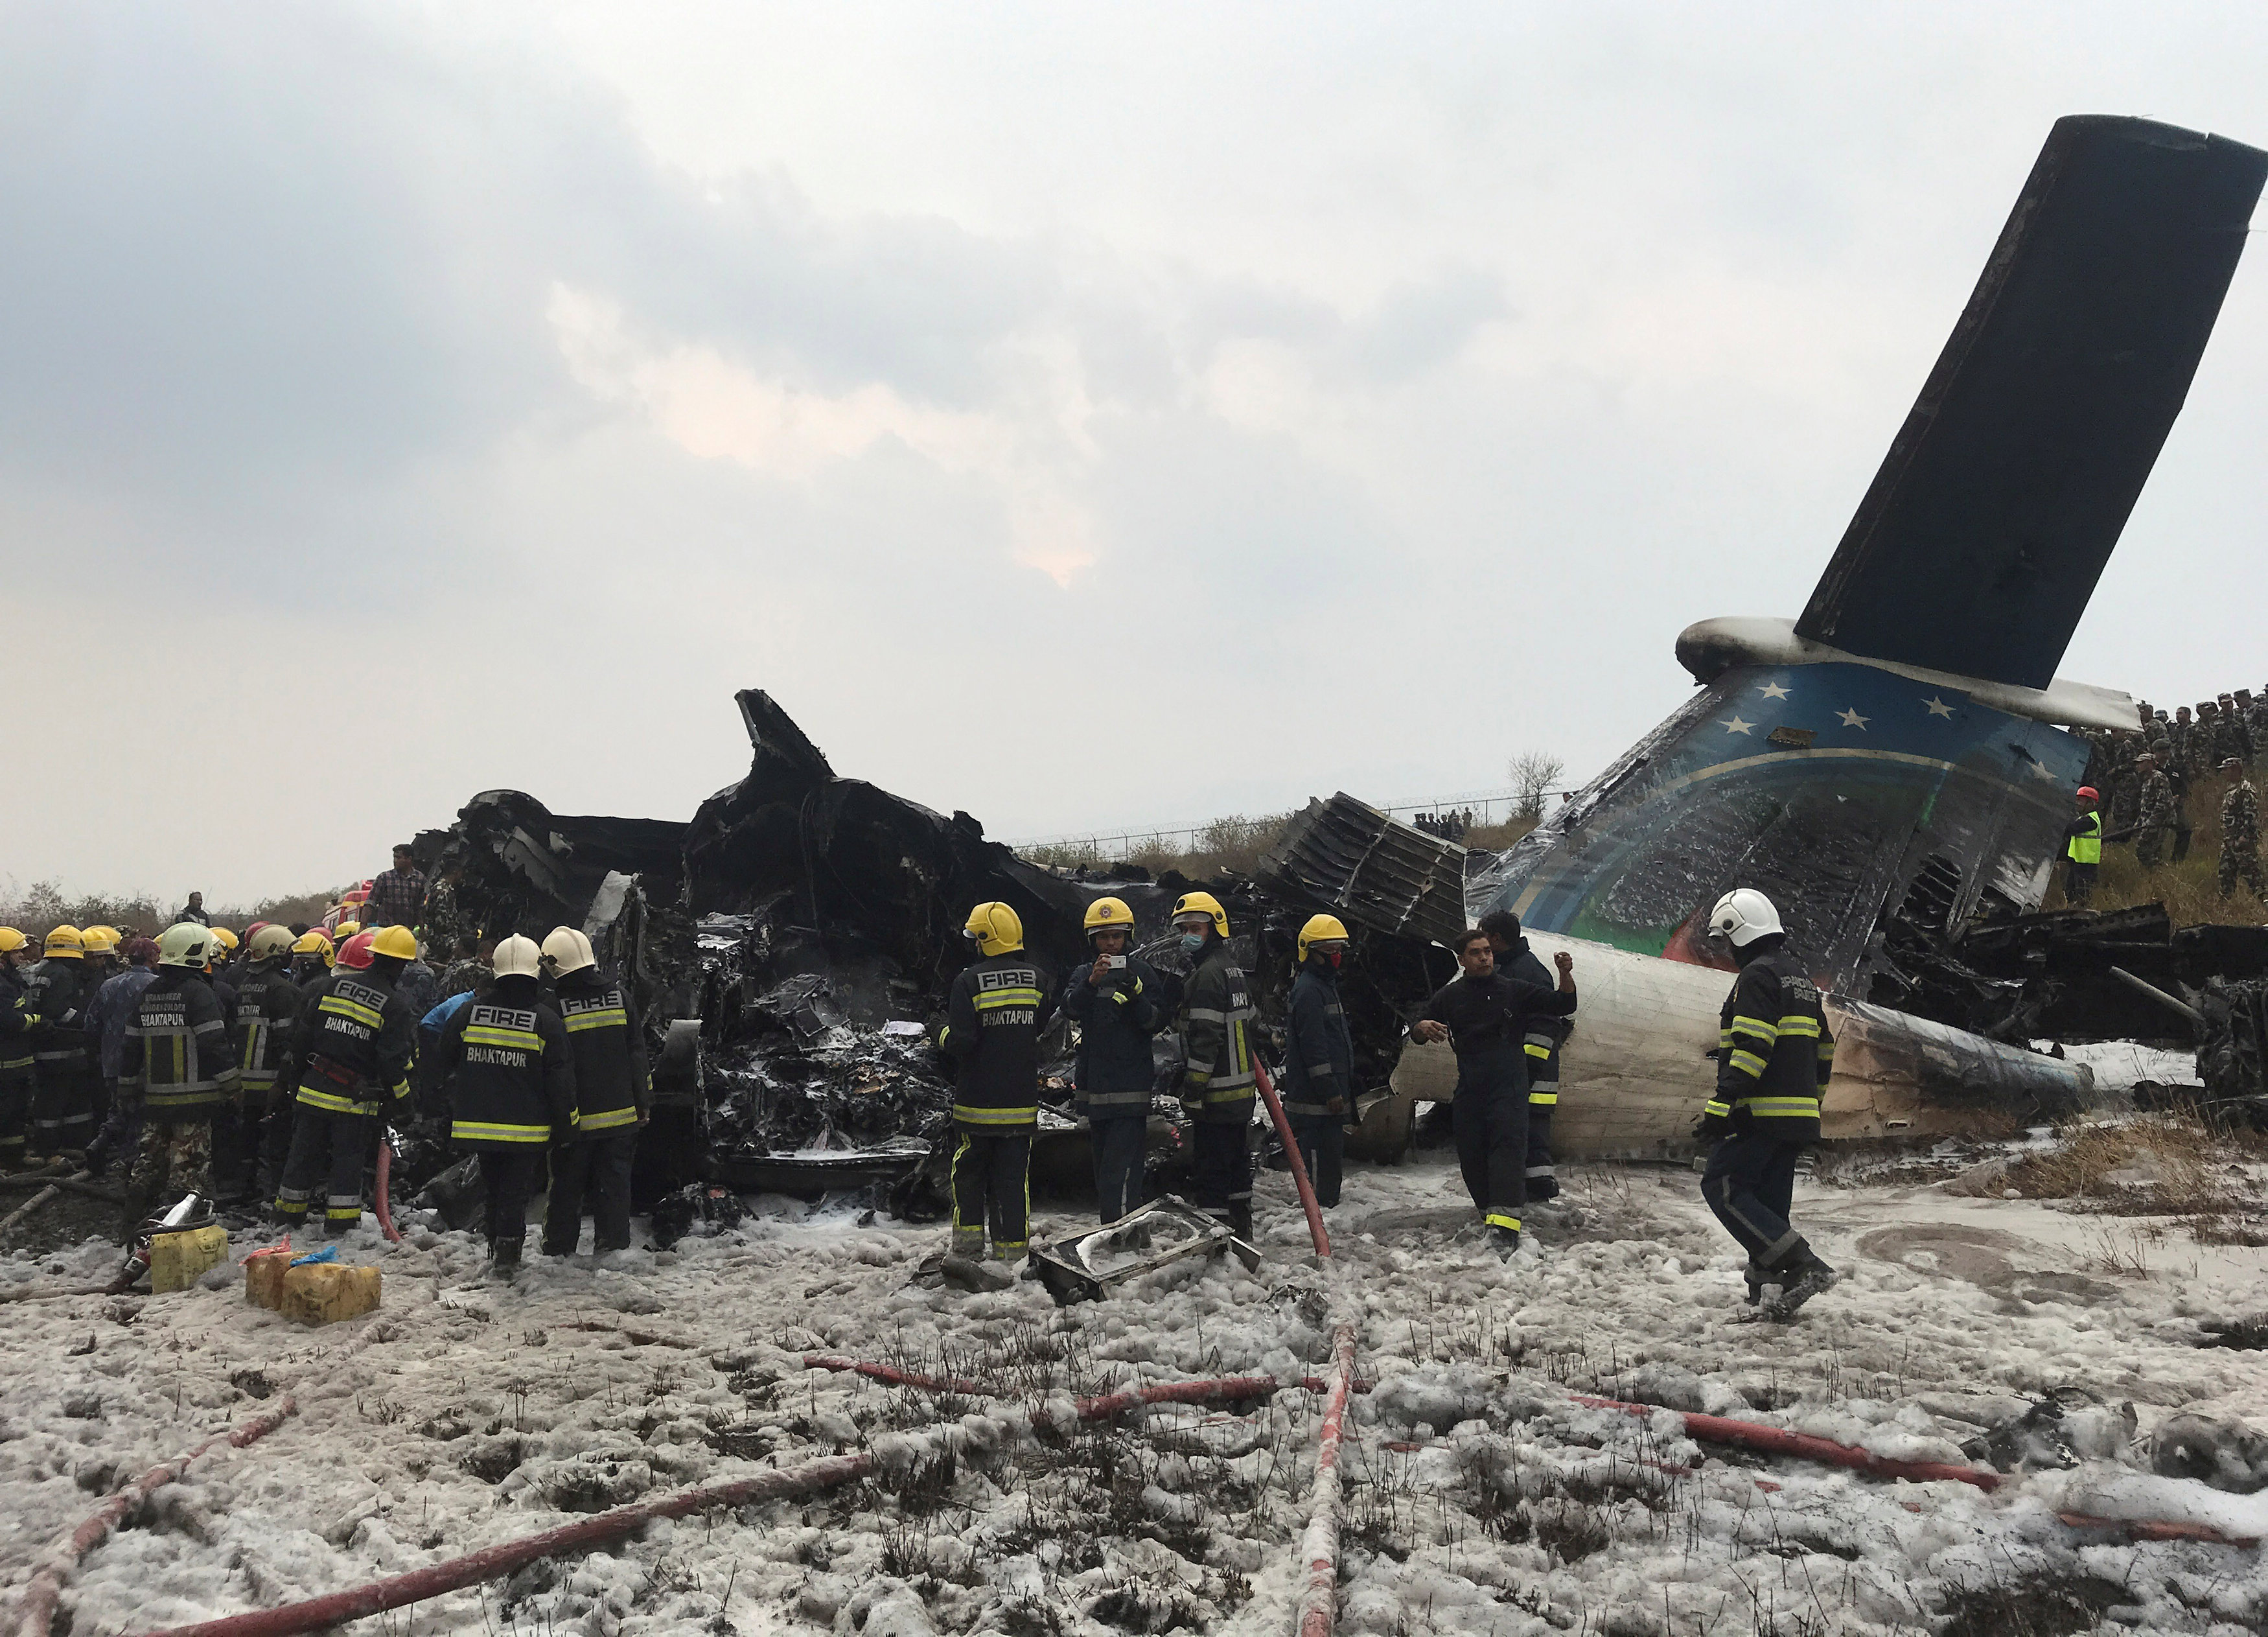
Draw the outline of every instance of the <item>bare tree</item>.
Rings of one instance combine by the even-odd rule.
[[[1517,816],[1535,821],[1543,815],[1545,798],[1564,776],[1565,763],[1560,758],[1541,751],[1528,751],[1513,757],[1509,764],[1510,780],[1514,788]]]

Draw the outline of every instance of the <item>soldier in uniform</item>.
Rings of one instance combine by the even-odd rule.
[[[2172,828],[2176,801],[2169,774],[2158,766],[2155,756],[2145,756],[2138,760],[2138,771],[2140,774],[2139,808],[2134,831],[2136,860],[2146,869],[2155,869],[2162,859],[2166,837]]]
[[[2233,758],[2223,770],[2236,776],[2236,781],[2224,797],[2220,815],[2222,836],[2216,873],[2217,890],[2220,898],[2228,896],[2235,882],[2242,880],[2255,896],[2268,900],[2268,886],[2264,886],[2259,845],[2259,809],[2256,790],[2242,775],[2242,766]]]

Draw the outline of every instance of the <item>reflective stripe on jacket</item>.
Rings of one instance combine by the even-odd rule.
[[[534,980],[503,979],[493,992],[459,1010],[445,1027],[436,1051],[435,1077],[446,1095],[452,1117],[451,1135],[456,1145],[477,1149],[543,1144],[574,1130],[577,1119],[577,1095],[571,1050],[560,1013],[535,998]]]
[[[978,959],[956,976],[949,991],[946,1021],[936,1043],[956,1066],[956,1085],[952,1117],[962,1124],[991,1127],[1031,1125],[1037,1121],[1038,1038],[1056,1014],[1051,977],[1027,951],[1018,950]]]
[[[237,1095],[239,1080],[239,1064],[221,1004],[202,973],[164,967],[137,999],[136,1015],[127,1027],[121,1060],[120,1102],[142,1107],[149,1116],[178,1122],[210,1119],[216,1107]]]
[[[1345,1118],[1352,1110],[1352,1045],[1336,974],[1312,959],[1294,980],[1289,999],[1285,1041],[1285,1056],[1281,1095],[1286,1114],[1315,1117],[1330,1117],[1329,1101],[1344,1099],[1339,1116]]]
[[[574,1066],[578,1135],[590,1136],[636,1125],[650,1102],[650,1079],[645,1045],[634,1009],[622,988],[602,982],[594,970],[587,969],[559,981],[555,994]]]
[[[1243,1125],[1248,1121],[1256,1083],[1250,1034],[1256,1013],[1251,1002],[1248,982],[1227,941],[1215,938],[1201,955],[1186,984],[1177,1022],[1184,1044],[1183,1094],[1185,1101],[1202,1099],[1198,1119],[1209,1123]]]

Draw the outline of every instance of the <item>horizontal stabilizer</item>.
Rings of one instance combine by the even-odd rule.
[[[1863,656],[2041,689],[2047,686],[2185,397],[2244,243],[2250,217],[2268,174],[2268,153],[2223,139],[2129,117],[2072,116],[2056,122],[1969,303],[1795,629],[1801,637]]]

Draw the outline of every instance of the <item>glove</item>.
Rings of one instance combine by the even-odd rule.
[[[1185,1114],[1193,1119],[1200,1114],[1204,1104],[1205,1088],[1202,1086],[1184,1080],[1178,1088],[1176,1095]]]
[[[1712,1145],[1721,1140],[1732,1132],[1732,1122],[1725,1116],[1713,1113],[1705,1113],[1692,1127],[1692,1135],[1697,1143]]]
[[[1326,1100],[1324,1106],[1328,1113],[1335,1115],[1344,1115],[1347,1110],[1346,1099],[1342,1095],[1337,1095]]]

